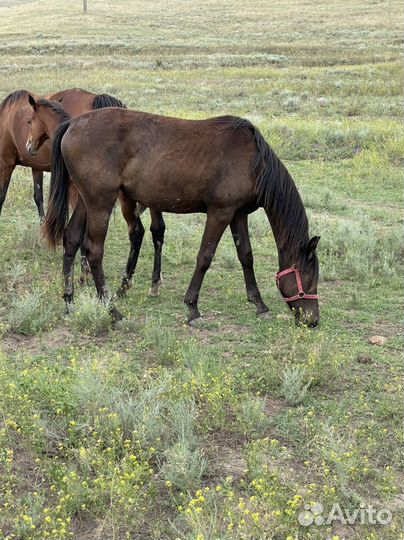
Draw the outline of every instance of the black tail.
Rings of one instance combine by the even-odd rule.
[[[93,102],[93,110],[108,107],[126,108],[126,105],[120,100],[114,97],[107,94],[100,94],[95,97],[95,98]]]
[[[63,237],[68,218],[69,204],[69,173],[65,164],[61,150],[61,142],[63,137],[70,125],[70,120],[59,125],[53,138],[52,149],[52,163],[50,189],[48,206],[43,227],[43,233],[48,242],[49,246],[53,249],[59,244]]]

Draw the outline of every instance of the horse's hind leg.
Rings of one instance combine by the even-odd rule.
[[[86,224],[86,212],[84,204],[81,198],[80,198],[75,208],[71,218],[66,228],[64,236],[64,246],[63,269],[65,284],[64,299],[66,303],[66,309],[68,312],[68,305],[73,302],[74,284],[74,262],[77,251],[82,242]]]
[[[161,212],[150,209],[151,221],[150,232],[151,230],[154,247],[154,264],[152,276],[152,284],[149,292],[149,296],[155,297],[159,295],[159,288],[163,282],[161,271],[161,261],[162,249],[164,241],[165,223]]]
[[[81,274],[79,280],[80,285],[82,285],[89,284],[91,276],[91,270],[87,259],[85,254],[85,250],[83,244],[81,243],[80,247],[81,253],[80,262]]]
[[[104,245],[109,223],[111,213],[119,192],[113,192],[109,194],[98,193],[97,200],[103,201],[103,207],[98,207],[94,206],[95,201],[91,201],[92,204],[87,205],[87,210],[86,231],[83,242],[87,259],[90,265],[91,270],[98,295],[101,300],[106,301],[109,296],[102,264],[104,249]],[[116,320],[122,319],[122,316],[116,308],[112,307],[110,309],[111,316]]]
[[[132,201],[122,194],[120,197],[121,209],[128,226],[129,237],[131,246],[124,276],[123,276],[121,285],[117,291],[117,295],[121,297],[126,294],[127,290],[131,287],[133,274],[135,270],[144,234],[144,228],[140,219],[136,211],[136,202]]]
[[[261,315],[269,311],[268,308],[263,301],[257,285],[253,265],[253,257],[248,229],[248,216],[245,214],[238,214],[233,219],[230,225],[239,260],[242,266],[246,287],[248,301],[254,303],[257,309],[257,315]]]
[[[197,258],[197,264],[190,284],[184,300],[189,309],[189,317],[188,322],[191,323],[200,317],[200,313],[198,309],[198,301],[200,289],[203,281],[204,276],[210,265],[214,256],[217,246],[224,231],[232,219],[234,214],[233,210],[213,209],[209,209],[204,232],[200,248]]]
[[[45,213],[44,215],[43,194],[43,171],[32,169],[32,173],[34,186],[34,200],[37,207],[41,223],[44,219]]]

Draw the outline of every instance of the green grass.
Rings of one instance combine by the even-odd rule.
[[[81,14],[81,2],[7,0],[0,5],[0,98],[21,87],[40,94],[75,86],[116,95],[133,108],[189,118],[226,114],[244,115],[256,123],[292,173],[307,208],[312,233],[322,235],[319,247],[320,266],[321,326],[315,331],[296,327],[275,288],[276,247],[264,213],[258,210],[249,220],[258,283],[271,311],[271,319],[258,319],[246,298],[242,274],[230,234],[226,231],[201,291],[200,306],[205,322],[200,328],[188,328],[182,300],[192,275],[205,217],[166,215],[167,230],[163,256],[164,283],[159,298],[148,298],[153,256],[151,238],[146,234],[132,289],[118,304],[126,319],[114,325],[90,288],[76,286],[77,305],[66,316],[62,299],[61,250],[51,254],[42,243],[29,170],[15,170],[0,222],[0,537],[9,540],[108,538],[229,539],[348,540],[396,540],[402,537],[402,423],[401,310],[403,243],[402,230],[402,32],[398,1],[304,3],[231,0],[134,2],[90,0],[88,16]],[[364,523],[302,526],[297,518],[307,505],[321,503],[328,512],[336,501],[346,511],[369,506],[390,509],[393,521],[386,525]],[[119,285],[129,248],[125,224],[118,209],[112,218],[106,246],[105,269],[111,291]],[[373,334],[387,337],[384,346],[372,346],[368,340]]]

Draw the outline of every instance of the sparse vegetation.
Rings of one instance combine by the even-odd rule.
[[[11,311],[8,318],[8,321],[12,330],[24,334],[32,335],[44,330],[50,323],[54,314],[52,306],[46,303],[44,293],[36,289],[32,289],[34,290],[25,292],[14,298]]]
[[[257,279],[272,318],[258,319],[246,298],[242,274],[230,233],[226,232],[202,288],[201,305],[205,323],[198,328],[187,327],[182,300],[193,271],[205,216],[165,216],[167,227],[163,256],[164,283],[159,298],[148,298],[153,252],[150,237],[146,234],[132,288],[117,304],[127,319],[112,325],[107,308],[99,304],[92,289],[76,287],[76,301],[70,315],[63,314],[61,252],[49,252],[41,239],[29,169],[16,169],[0,219],[0,537],[6,540],[162,538],[188,540],[244,539],[332,540],[396,540],[402,537],[402,371],[401,305],[403,244],[402,225],[402,32],[399,0],[342,3],[248,2],[241,0],[107,2],[92,0],[84,17],[81,2],[2,0],[0,8],[0,99],[22,87],[40,94],[75,86],[117,95],[132,108],[193,119],[228,113],[247,117],[259,127],[295,178],[309,214],[311,232],[322,236],[319,246],[321,321],[319,329],[297,328],[275,288],[276,250],[265,214],[259,210],[249,218]],[[302,526],[297,518],[306,505],[322,504],[328,511],[335,502],[350,510],[370,505],[393,512],[389,524]],[[125,224],[118,208],[111,222],[106,246],[105,269],[112,292],[119,284],[129,248]],[[369,344],[372,334],[387,337],[383,346]]]
[[[94,292],[85,291],[77,294],[74,304],[69,309],[69,313],[66,319],[67,324],[71,326],[73,330],[84,334],[95,335],[105,332],[110,328],[112,324],[111,317],[109,313],[109,305],[101,303]]]

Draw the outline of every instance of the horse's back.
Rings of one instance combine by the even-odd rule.
[[[62,140],[62,151],[72,171],[72,176],[86,178],[98,177],[105,189],[124,189],[133,199],[158,210],[176,212],[190,212],[204,208],[213,202],[224,205],[239,198],[244,200],[254,190],[251,175],[251,163],[256,149],[249,130],[224,129],[218,119],[196,120],[187,120],[128,110],[107,108],[85,114],[72,120],[69,129]]]
[[[96,94],[79,88],[70,88],[47,96],[47,100],[57,101],[61,102],[66,112],[73,116],[77,116],[92,110],[92,105]]]

